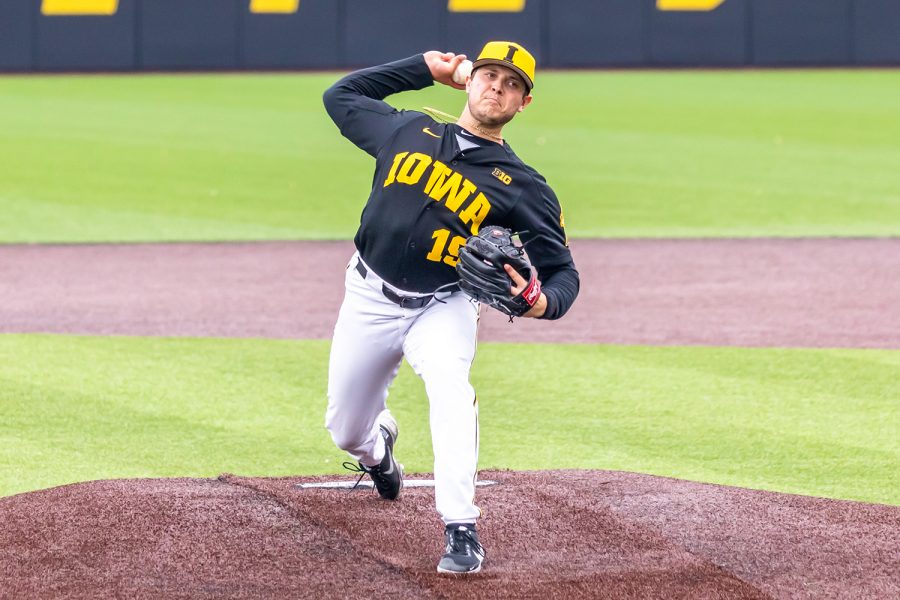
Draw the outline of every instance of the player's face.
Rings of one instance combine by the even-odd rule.
[[[473,72],[467,85],[469,113],[480,122],[488,126],[503,126],[530,103],[532,98],[528,93],[524,80],[514,70],[498,65],[489,64],[480,67]]]

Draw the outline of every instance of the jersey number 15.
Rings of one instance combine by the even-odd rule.
[[[454,236],[450,239],[450,231],[446,229],[439,229],[434,232],[432,237],[435,241],[431,250],[426,257],[429,260],[436,262],[443,262],[455,268],[458,261],[459,248],[466,243],[466,238],[459,236]]]

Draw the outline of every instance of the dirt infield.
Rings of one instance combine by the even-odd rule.
[[[900,238],[882,239],[799,239],[574,241],[571,247],[582,276],[582,293],[567,317],[551,325],[524,319],[510,326],[497,311],[485,311],[479,338],[484,341],[617,343],[621,344],[900,348],[900,276]],[[353,248],[350,242],[285,242],[273,243],[121,245],[0,246],[0,332],[51,332],[58,333],[296,338],[329,338],[343,293],[343,272]]]
[[[479,489],[478,500],[486,515],[478,524],[488,552],[485,573],[453,580],[434,573],[442,542],[431,489],[407,489],[399,503],[382,502],[372,492],[296,489],[299,479],[220,478],[90,482],[0,498],[0,598],[566,598],[900,598],[900,507],[810,498],[614,472],[563,471],[527,473],[481,472],[500,485]],[[568,316],[551,326],[525,319],[511,325],[493,310],[484,314],[480,340],[648,344],[900,348],[900,238],[882,239],[576,241],[572,248],[582,276],[582,295]],[[0,332],[292,338],[329,338],[342,294],[342,273],[353,248],[349,243],[284,242],[231,244],[0,246]]]
[[[480,489],[481,532],[488,551],[484,573],[467,578],[438,577],[434,569],[441,550],[441,529],[433,508],[433,489],[407,488],[398,502],[381,501],[371,490],[298,490],[296,483],[321,479],[252,479],[225,475],[216,480],[192,479],[104,481],[72,485],[0,499],[0,597],[81,598],[309,598],[370,597],[405,598],[895,598],[900,596],[900,508],[762,492],[617,472],[564,471],[560,472],[483,472],[482,477],[500,484]]]

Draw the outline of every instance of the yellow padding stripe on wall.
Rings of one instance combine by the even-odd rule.
[[[270,13],[288,14],[298,12],[299,0],[250,0],[250,12],[263,14]]]
[[[42,0],[42,4],[41,11],[43,15],[113,15],[117,12],[118,4],[118,0]]]
[[[712,11],[722,4],[726,0],[657,0],[657,9],[663,11],[694,11],[703,12]]]
[[[522,12],[525,7],[526,0],[448,0],[448,10],[451,12]]]

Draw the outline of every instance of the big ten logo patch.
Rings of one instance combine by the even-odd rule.
[[[492,172],[492,175],[498,179],[507,186],[511,183],[512,179],[511,177],[499,168],[495,168]]]

